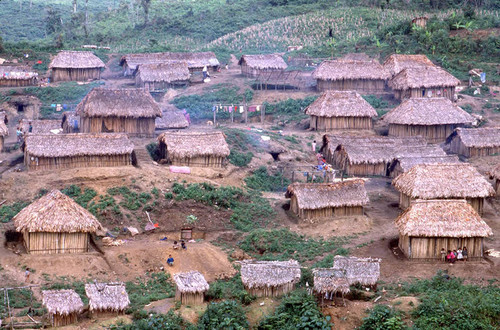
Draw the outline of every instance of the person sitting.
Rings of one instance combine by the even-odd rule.
[[[181,240],[181,245],[182,249],[187,250],[187,248],[184,240]]]
[[[179,249],[179,246],[177,241],[174,241],[173,245],[173,249],[175,250]]]
[[[169,254],[169,258],[167,259],[167,263],[169,266],[173,266],[174,260],[174,259],[171,254],[170,256]]]
[[[450,260],[451,264],[454,264],[456,260],[457,255],[456,250],[455,250],[451,252],[451,256]]]

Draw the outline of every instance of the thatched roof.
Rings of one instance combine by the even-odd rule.
[[[71,134],[28,134],[25,139],[25,149],[30,156],[39,157],[62,157],[85,156],[97,156],[116,155],[131,154],[134,148],[133,144],[129,139],[126,134],[104,133],[100,133],[78,134],[75,133]]]
[[[420,54],[413,54],[409,55],[403,54],[391,54],[385,61],[383,65],[386,70],[393,76],[396,75],[403,70],[409,68],[419,68],[423,67],[434,66],[432,62],[426,55]]]
[[[466,147],[482,148],[493,147],[500,147],[500,127],[494,127],[492,128],[457,128],[447,139],[447,143],[457,136]]]
[[[346,60],[363,61],[369,61],[374,60],[371,58],[365,53],[348,53],[339,58],[342,60]]]
[[[313,269],[314,283],[314,291],[321,294],[330,293],[334,293],[339,292],[343,294],[346,294],[350,292],[350,286],[345,274],[345,270],[336,268],[319,268]]]
[[[241,267],[241,278],[244,285],[249,288],[257,288],[274,287],[290,283],[294,283],[299,281],[301,276],[301,271],[299,263],[293,259],[288,261],[264,261],[242,262]]]
[[[176,283],[178,290],[183,293],[203,293],[209,289],[209,285],[202,274],[197,271],[191,271],[189,272],[174,274],[173,277]]]
[[[21,131],[25,134],[29,133],[29,128],[30,122],[32,126],[32,130],[31,134],[49,134],[51,130],[56,130],[61,129],[61,120],[34,120],[22,119],[19,123],[19,127]]]
[[[446,87],[454,87],[459,85],[460,81],[452,75],[441,68],[428,66],[429,67],[406,68],[400,72],[389,81],[388,86],[395,90],[403,90],[419,88]]]
[[[190,79],[190,74],[188,66],[186,62],[165,62],[167,63],[144,64],[139,65],[137,69],[136,75],[144,82],[163,82],[170,83],[178,81],[185,81]]]
[[[124,283],[93,283],[91,284],[85,284],[85,290],[86,294],[89,299],[90,310],[107,311],[111,311],[116,312],[125,310],[129,306],[130,302]]]
[[[337,60],[328,60],[321,63],[313,73],[313,78],[323,80],[338,80],[353,79],[386,80],[390,78],[389,73],[384,69],[380,63],[374,60],[370,61],[365,61],[345,60],[339,59]]]
[[[426,164],[416,165],[407,172],[401,174],[393,180],[393,184],[397,190],[415,199],[433,199],[456,198],[476,198],[493,196],[495,193],[492,186],[472,165],[463,163],[456,163],[454,164]]]
[[[35,77],[38,77],[38,73],[36,72],[31,68],[27,66],[0,66],[0,80],[26,80],[31,79]]]
[[[219,66],[220,64],[213,52],[203,52],[181,53],[162,52],[164,53],[150,53],[128,54],[123,56],[120,60],[120,65],[122,66],[126,64],[130,69],[135,70],[140,64],[150,64],[163,63],[173,61],[177,61],[186,62],[190,69],[200,68],[212,66]]]
[[[321,117],[373,117],[377,116],[376,110],[358,93],[354,91],[328,91],[324,93],[305,109],[305,114]]]
[[[500,179],[500,164],[496,165],[489,173],[489,174],[491,178]]]
[[[296,195],[298,206],[301,209],[315,209],[348,206],[360,206],[368,204],[369,201],[363,180],[358,179],[340,182],[328,183],[293,183],[288,186],[286,194],[287,199],[292,197],[290,196]]]
[[[12,218],[17,231],[40,232],[63,232],[67,233],[86,232],[93,233],[100,229],[101,225],[97,219],[88,211],[78,204],[72,199],[62,193],[58,190],[53,190],[24,208],[19,213]]]
[[[142,89],[115,89],[93,88],[77,106],[76,111],[77,115],[88,117],[114,117],[137,118],[153,118],[161,116],[161,109],[150,94],[150,93]]]
[[[99,58],[89,51],[60,51],[54,59],[50,62],[49,68],[75,69],[98,68],[104,68],[105,66],[104,62]]]
[[[6,122],[8,122],[6,113],[3,111],[1,112],[0,113],[0,136],[7,136],[9,135],[8,126],[7,128]]]
[[[158,140],[166,145],[169,154],[171,158],[189,158],[212,155],[222,157],[228,157],[230,152],[229,147],[225,139],[225,135],[221,132],[178,132],[174,133],[168,132],[164,132],[158,138]]]
[[[386,114],[383,118],[383,120],[390,124],[407,125],[440,125],[461,124],[466,125],[471,124],[475,120],[472,116],[456,105],[455,105],[449,98],[411,98],[404,101],[397,107]]]
[[[83,304],[82,300],[78,294],[74,290],[70,289],[63,290],[42,290],[42,303],[47,310],[49,314],[68,315],[72,313],[80,313],[83,308]]]
[[[279,54],[264,54],[260,55],[242,55],[238,63],[239,65],[243,65],[245,62],[250,68],[259,69],[271,69],[284,70],[288,67],[286,63],[283,59]]]
[[[175,129],[186,128],[190,125],[182,111],[174,107],[175,109],[162,110],[162,117],[155,118],[155,129]]]
[[[464,200],[418,200],[413,204],[394,221],[401,235],[423,237],[486,237],[493,234],[491,229],[471,206]]]
[[[345,271],[345,275],[350,286],[351,285],[355,284],[368,285],[375,285],[379,279],[380,273],[380,265],[381,259],[375,258],[368,258],[348,257],[337,255],[334,258],[333,268],[337,269],[341,269]]]
[[[405,173],[416,165],[423,164],[441,164],[456,163],[460,163],[458,156],[454,155],[447,155],[445,156],[434,156],[428,157],[430,156],[423,157],[419,156],[413,157],[402,157],[397,160],[400,166]]]

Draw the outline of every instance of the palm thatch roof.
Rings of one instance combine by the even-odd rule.
[[[209,285],[204,277],[200,272],[196,271],[191,271],[189,272],[174,274],[173,277],[179,291],[183,293],[201,293],[205,292],[209,289]]]
[[[192,158],[202,156],[210,156],[208,155],[223,157],[229,156],[230,151],[227,143],[225,139],[225,135],[221,132],[178,132],[174,133],[168,132],[164,132],[158,138],[158,140],[166,145],[167,151],[171,158]]]
[[[78,204],[72,199],[62,193],[58,190],[53,190],[24,208],[12,218],[17,231],[21,232],[25,231],[30,232],[48,232],[69,233],[84,232],[93,233],[102,228],[101,225],[97,219],[88,211]]]
[[[66,289],[62,290],[42,290],[42,303],[45,307],[49,314],[68,315],[72,313],[80,313],[83,308],[83,304],[82,300],[78,294],[74,290],[70,289]]]
[[[315,209],[348,206],[360,206],[368,204],[369,201],[363,180],[358,179],[340,182],[328,183],[293,183],[288,186],[285,196],[290,199],[294,194],[297,199],[298,207],[301,209]]]
[[[447,98],[411,98],[404,101],[397,107],[386,114],[383,118],[383,120],[390,124],[409,125],[446,125],[457,124],[470,125],[475,120],[472,116],[456,105],[452,101]]]
[[[116,89],[94,88],[89,92],[81,102],[77,105],[76,110],[77,115],[88,117],[113,117],[136,118],[153,118],[161,116],[161,109],[150,94],[150,93],[142,89]]]
[[[85,291],[89,300],[90,311],[110,311],[117,312],[125,310],[129,306],[130,302],[129,297],[126,291],[125,284],[121,282],[122,283],[94,283],[85,285]]]
[[[54,59],[50,62],[49,68],[76,69],[102,68],[106,67],[105,66],[104,62],[90,51],[60,51]]]
[[[164,62],[166,63],[143,64],[139,65],[137,69],[136,74],[142,82],[163,82],[170,83],[178,81],[185,81],[190,79],[190,74],[188,66],[186,62]]]
[[[133,144],[129,139],[126,134],[106,133],[91,133],[87,134],[30,134],[25,137],[25,150],[30,156],[39,157],[63,157],[86,156],[99,156],[116,155],[131,154],[134,148]]]
[[[30,122],[32,126],[32,130],[31,134],[49,134],[52,130],[56,130],[61,129],[61,120],[34,120],[22,119],[19,123],[19,127],[21,131],[25,134],[29,133],[29,128]]]
[[[401,71],[408,68],[419,68],[423,67],[434,66],[432,62],[426,55],[420,54],[413,54],[409,55],[405,54],[391,54],[385,61],[383,65],[386,70],[393,76],[397,75]]]
[[[478,172],[476,168],[469,164],[461,163],[453,164],[425,164],[417,165],[393,180],[393,184],[397,190],[415,199],[471,198],[479,198],[493,196],[495,193],[493,188],[489,182]]]
[[[343,294],[346,294],[350,292],[350,285],[346,277],[344,269],[332,268],[317,268],[313,269],[314,283],[314,292],[321,294],[330,293],[334,293],[339,292]]]
[[[162,116],[155,119],[155,129],[175,129],[186,128],[190,125],[183,112],[174,106],[170,104],[167,108],[162,111]]]
[[[448,144],[454,137],[458,137],[465,146],[471,148],[479,148],[496,147],[500,146],[500,127],[495,127],[491,128],[458,128],[446,139]]]
[[[3,111],[1,112],[0,113],[0,136],[8,136],[9,134],[8,128],[6,124],[7,124],[8,121],[6,113]]]
[[[354,91],[328,91],[324,93],[305,109],[305,114],[321,117],[373,117],[377,116],[376,110],[358,93]]]
[[[122,66],[126,64],[131,70],[136,70],[137,66],[144,64],[154,64],[174,61],[187,62],[189,69],[194,69],[212,66],[219,66],[220,64],[213,52],[204,52],[182,53],[162,52],[164,53],[150,53],[128,54],[123,56],[120,60],[120,65]]]
[[[279,54],[262,54],[260,55],[242,55],[238,63],[240,65],[246,64],[248,67],[256,69],[271,69],[284,70],[288,67],[286,63],[283,59]]]
[[[445,156],[434,156],[428,157],[430,156],[423,157],[419,156],[415,157],[402,157],[397,160],[404,173],[408,171],[415,166],[421,164],[447,164],[460,163],[458,156],[454,155],[447,155]]]
[[[394,221],[401,235],[421,237],[486,237],[493,234],[491,229],[478,214],[469,203],[464,200],[417,200],[404,212]]]
[[[0,66],[0,80],[28,80],[33,78],[38,77],[38,73],[36,72],[31,68],[27,66]]]
[[[380,265],[381,259],[375,258],[368,258],[348,257],[337,255],[334,258],[333,268],[340,269],[344,270],[349,285],[357,284],[366,285],[375,285],[379,279],[380,273]]]
[[[363,61],[369,61],[374,60],[371,58],[365,53],[347,53],[341,57],[341,60],[346,60]]]
[[[393,90],[403,90],[419,88],[448,87],[454,87],[459,85],[460,81],[452,75],[439,67],[431,66],[425,67],[412,67],[404,69],[391,79],[388,84]]]
[[[389,73],[384,69],[380,63],[374,60],[370,61],[365,61],[345,60],[340,59],[336,60],[328,60],[321,63],[313,73],[313,78],[323,80],[332,80],[332,81],[349,79],[353,80],[357,79],[386,80],[390,78]]]
[[[246,288],[256,288],[275,287],[286,284],[299,282],[301,275],[301,271],[299,263],[294,260],[287,261],[261,261],[241,262],[241,279]]]

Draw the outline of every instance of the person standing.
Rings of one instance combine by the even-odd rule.
[[[33,129],[32,123],[30,121],[29,123],[29,127],[28,132],[31,133],[32,133]]]
[[[442,248],[440,253],[441,255],[441,260],[442,262],[446,262],[446,252],[444,248]]]
[[[208,76],[208,70],[206,64],[203,68],[202,72],[203,74],[203,79],[206,79]]]
[[[29,280],[30,275],[30,271],[29,268],[26,268],[25,273],[25,282],[28,282]]]
[[[462,252],[464,262],[466,262],[468,257],[468,251],[466,247],[464,245]]]
[[[463,252],[461,248],[459,247],[457,251],[457,260],[459,261],[463,260]]]
[[[174,259],[171,254],[170,256],[169,254],[169,258],[167,259],[167,263],[169,266],[173,266],[174,260]]]
[[[315,154],[316,150],[317,143],[315,139],[312,143],[312,150]]]

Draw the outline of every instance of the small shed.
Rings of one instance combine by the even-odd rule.
[[[103,133],[99,134],[30,134],[25,137],[24,148],[24,163],[28,171],[37,170],[46,170],[63,169],[83,167],[107,167],[135,165],[136,162],[133,144],[125,134],[108,134]]]
[[[6,66],[0,65],[0,87],[17,87],[32,86],[38,84],[38,73],[34,71],[34,70],[27,66]]]
[[[160,158],[173,165],[203,167],[224,167],[227,163],[227,158],[230,152],[229,147],[225,139],[225,135],[221,132],[165,132],[158,137],[160,152]]]
[[[439,67],[433,66],[428,66],[426,67],[410,67],[403,70],[396,75],[389,81],[388,86],[391,87],[396,98],[402,100],[409,98],[434,97],[444,97],[454,101],[455,95],[455,90],[456,86],[460,85],[460,81],[452,75]]]
[[[85,291],[89,301],[89,309],[92,314],[100,316],[114,314],[123,314],[128,307],[130,303],[129,297],[124,282],[112,283],[96,283],[85,284]]]
[[[49,68],[51,71],[51,77],[52,81],[83,81],[99,79],[101,78],[101,71],[105,66],[104,62],[90,51],[60,51],[50,63]]]
[[[288,186],[285,196],[290,199],[290,208],[300,219],[305,220],[324,218],[330,219],[343,216],[355,216],[364,214],[364,205],[368,205],[369,201],[363,180],[359,179],[330,183],[293,183]]]
[[[469,158],[472,157],[478,157],[494,155],[500,153],[500,127],[494,127],[492,128],[458,128],[446,139],[446,144],[450,152]]]
[[[395,178],[399,175],[408,171],[415,166],[421,164],[444,164],[461,163],[459,159],[456,155],[448,155],[444,156],[437,156],[425,157],[417,156],[401,157],[393,161],[389,166],[389,175],[391,178]]]
[[[154,100],[150,93],[141,89],[116,89],[94,88],[85,97],[76,107],[76,114],[80,116],[80,131],[83,133],[126,133],[130,136],[139,137],[154,137],[155,133],[155,118],[161,117],[161,108]]]
[[[165,62],[167,63],[147,64],[142,64],[138,66],[135,75],[136,87],[143,88],[148,91],[163,91],[169,88],[182,87],[189,85],[190,74],[187,62]]]
[[[346,277],[345,270],[336,268],[317,268],[313,269],[313,273],[314,285],[313,290],[316,294],[321,295],[322,298],[331,299],[336,296],[337,293],[341,293],[342,297],[350,292],[350,285]]]
[[[321,92],[329,90],[354,90],[360,93],[377,93],[384,92],[387,80],[390,78],[390,74],[384,69],[380,63],[374,60],[370,61],[362,61],[338,59],[336,60],[328,60],[321,63],[313,73],[313,77],[317,82],[317,90]]]
[[[176,292],[175,299],[179,301],[183,304],[190,305],[195,305],[204,303],[204,298],[205,292],[209,290],[209,285],[202,274],[197,271],[188,272],[175,274],[174,273],[173,277],[177,287]]]
[[[396,219],[395,224],[399,232],[399,247],[406,257],[413,260],[418,259],[436,260],[441,258],[440,252],[443,247],[445,251],[458,249],[460,247],[467,247],[469,260],[483,258],[483,238],[493,235],[492,230],[466,200],[421,200],[414,203]]]
[[[63,133],[79,133],[80,131],[80,116],[75,113],[77,112],[73,111],[68,111],[63,113],[61,126],[63,130]]]
[[[91,235],[101,228],[99,221],[88,211],[78,204],[71,198],[63,194],[58,190],[53,190],[24,208],[16,215],[12,219],[17,231],[23,234],[25,248],[28,253],[33,254],[79,253],[89,252]]]
[[[446,139],[456,128],[471,125],[475,120],[472,116],[446,98],[440,97],[438,98],[413,98],[404,100],[400,105],[386,114],[382,119],[389,124],[389,136],[407,137],[408,136],[421,136],[431,143],[443,143]]]
[[[420,54],[392,54],[384,62],[383,66],[391,75],[393,77],[405,69],[410,68],[414,68],[431,67],[435,66],[432,62],[426,55]]]
[[[287,69],[287,65],[280,54],[263,54],[261,55],[242,55],[238,63],[241,68],[241,73],[247,77],[258,77],[261,73],[276,72],[281,72]]]
[[[174,106],[169,106],[162,111],[162,116],[155,119],[155,130],[181,129],[189,127],[189,123],[186,117],[182,111],[178,109]]]
[[[415,200],[444,199],[466,199],[479,214],[483,213],[484,202],[486,198],[494,195],[495,191],[489,182],[472,165],[463,163],[455,163],[453,164],[425,164],[417,165],[394,179],[392,184],[400,193],[400,208],[405,209],[409,207]]]
[[[19,123],[19,127],[21,131],[24,135],[29,134],[57,134],[62,132],[61,124],[61,120],[34,120],[22,119]],[[32,130],[30,133],[29,131],[30,124],[32,126]]]
[[[353,285],[358,284],[364,286],[376,287],[377,282],[380,276],[380,265],[381,259],[368,257],[369,258],[363,258],[351,256],[351,257],[336,255],[334,258],[333,268],[337,269],[341,269],[345,271],[345,275],[349,285]]]
[[[4,141],[5,137],[9,135],[8,126],[7,128],[8,120],[6,113],[3,111],[1,112],[0,113],[0,152],[3,152],[4,150]]]
[[[350,129],[373,129],[373,117],[377,116],[376,110],[358,93],[354,91],[326,91],[317,99],[305,109],[305,113],[310,116],[310,128],[317,130]]]
[[[60,327],[77,322],[78,316],[83,311],[83,302],[79,295],[73,289],[66,289],[62,290],[42,290],[42,304],[47,310],[50,322],[52,327]]]
[[[490,170],[490,179],[493,179],[494,181],[494,189],[497,195],[500,194],[500,164],[496,166],[495,166],[491,172]]]
[[[248,293],[257,297],[277,297],[288,293],[293,290],[295,285],[300,279],[301,275],[301,271],[299,263],[293,259],[288,261],[247,261],[241,263],[241,278],[244,286]]]

